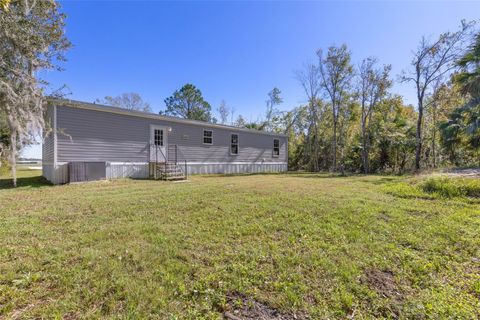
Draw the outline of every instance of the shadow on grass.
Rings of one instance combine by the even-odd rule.
[[[203,178],[211,178],[226,177],[224,178],[233,177],[243,177],[252,176],[269,175],[273,176],[282,175],[286,175],[286,173],[268,172],[260,172],[256,173],[241,173],[221,174],[199,174],[194,176],[200,176]]]
[[[292,171],[288,172],[268,172],[246,173],[242,173],[220,174],[203,174],[197,175],[205,178],[232,177],[262,176],[270,176],[289,177],[312,178],[318,178],[316,179],[325,178],[345,178],[359,175],[355,174],[349,174],[341,175],[340,173],[320,172],[301,172]]]
[[[393,182],[398,180],[398,178],[394,177],[383,177],[376,180],[371,180],[363,179],[362,182],[368,183],[376,185],[382,185],[388,183]]]
[[[334,173],[326,171],[321,172],[317,172],[295,171],[290,171],[283,176],[286,177],[296,177],[301,178],[316,179],[337,178],[346,178],[355,176],[359,176],[357,174],[351,173],[346,173],[342,175],[341,173]]]
[[[46,186],[51,186],[52,184],[47,181],[44,177],[40,176],[35,176],[31,177],[23,177],[17,178],[17,187],[25,187],[36,188]],[[13,188],[12,179],[10,178],[0,178],[0,190],[7,189],[11,189]]]

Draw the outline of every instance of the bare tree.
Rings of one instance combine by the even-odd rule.
[[[320,85],[319,68],[313,64],[309,63],[304,65],[303,69],[296,72],[296,77],[303,89],[308,101],[309,125],[307,138],[313,140],[308,142],[309,152],[313,157],[313,171],[319,171],[319,153],[318,130],[319,112],[318,108],[319,102],[319,95],[321,87]]]
[[[124,93],[115,97],[107,96],[103,99],[97,99],[96,102],[108,105],[125,109],[130,110],[146,112],[152,113],[152,110],[149,103],[145,102],[141,96],[137,93],[132,92],[130,93]]]
[[[462,54],[465,42],[468,38],[474,24],[462,21],[460,30],[453,32],[447,32],[440,35],[438,39],[432,42],[423,36],[417,49],[413,54],[413,58],[411,62],[412,70],[404,71],[400,77],[401,82],[413,82],[416,88],[418,116],[417,120],[416,131],[415,168],[418,172],[421,168],[422,142],[422,126],[425,108],[434,101],[431,98],[429,103],[425,101],[433,92],[434,83],[437,83],[450,73],[456,67],[455,62]]]
[[[318,50],[317,54],[319,58],[319,70],[321,81],[321,85],[330,100],[332,111],[333,126],[332,149],[332,169],[335,173],[337,169],[337,132],[340,110],[341,107],[345,107],[345,99],[347,95],[350,84],[350,81],[354,74],[353,66],[351,64],[351,54],[346,45],[345,44],[339,47],[329,47],[326,57],[323,57],[322,50]]]
[[[275,109],[275,106],[280,104],[284,101],[283,100],[280,95],[281,91],[276,87],[274,87],[268,94],[269,99],[266,102],[267,108],[266,112],[265,127],[268,131],[271,131],[273,127],[272,125],[272,121],[278,112],[279,111]]]
[[[37,71],[48,69],[61,70],[56,63],[64,60],[63,52],[71,45],[64,35],[64,15],[59,12],[56,2],[52,1],[20,1],[4,1],[0,9],[0,111],[6,119],[10,138],[8,150],[12,170],[13,186],[17,185],[16,170],[16,159],[18,150],[23,146],[34,142],[36,136],[47,128],[43,117],[46,104],[46,100],[43,93],[44,87],[47,83],[36,75]]]
[[[242,115],[239,115],[233,124],[234,126],[242,128],[245,128],[247,124],[247,122]]]
[[[387,90],[391,87],[392,83],[389,76],[391,69],[391,65],[384,65],[383,68],[375,68],[378,61],[375,57],[370,57],[363,60],[359,68],[359,82],[358,95],[360,100],[361,110],[361,127],[362,149],[362,158],[364,173],[369,173],[370,133],[370,129],[372,114],[374,113],[378,103],[387,94]]]
[[[225,101],[226,100],[222,100],[218,108],[217,109],[218,114],[219,112],[220,120],[221,124],[225,124],[227,123],[230,112],[230,110],[227,105]]]
[[[236,110],[234,106],[232,106],[230,110],[230,124],[233,125],[234,125],[234,118],[235,112]]]

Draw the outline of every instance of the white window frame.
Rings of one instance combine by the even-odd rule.
[[[203,129],[203,144],[208,145],[213,145],[213,130],[211,129]],[[210,135],[211,141],[210,143],[205,142],[205,137],[206,139],[205,133],[206,131],[210,131],[211,133],[211,137]]]
[[[230,155],[235,156],[237,156],[239,153],[239,134],[237,133],[232,133],[230,134],[229,145],[229,151]],[[237,153],[232,153],[232,136],[235,135],[237,136],[237,144],[236,142],[237,148]]]
[[[153,145],[160,147],[164,147],[165,145],[165,130],[162,128],[158,127],[154,127],[153,130]],[[157,131],[159,132],[158,139],[159,137],[158,142],[159,142],[157,145],[157,137],[156,133]],[[160,143],[161,141],[161,145]]]
[[[273,144],[272,157],[277,158],[280,156],[280,139],[275,138],[274,140],[273,138]],[[275,141],[278,141],[278,154],[275,154]]]

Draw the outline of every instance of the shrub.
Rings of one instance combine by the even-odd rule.
[[[2,159],[0,159],[0,176],[4,176],[9,174],[10,170],[10,168],[9,164],[6,160]]]
[[[439,178],[430,178],[421,184],[421,188],[426,192],[431,193],[435,193],[443,197],[451,198],[452,197],[471,197],[480,198],[480,180],[476,179],[458,179],[443,177]]]

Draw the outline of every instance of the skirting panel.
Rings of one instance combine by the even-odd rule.
[[[109,163],[107,166],[107,179],[130,178],[135,178],[140,179],[149,177],[148,163]]]
[[[227,174],[250,173],[257,173],[280,172],[287,172],[287,163],[217,163],[213,164],[203,163],[187,163],[188,170],[188,174]]]
[[[286,172],[288,168],[286,163],[240,163],[187,163],[187,167],[188,175],[203,174],[228,174],[253,173]],[[106,179],[132,178],[141,179],[149,178],[149,170],[148,163],[107,163],[106,172]],[[68,163],[59,163],[55,169],[53,165],[43,164],[43,176],[48,180],[54,184],[63,184],[69,182],[68,169]],[[183,164],[179,164],[183,168]]]
[[[42,167],[42,175],[50,182],[54,184],[63,184],[68,182],[68,163],[57,163],[56,167],[52,164],[43,164]]]

